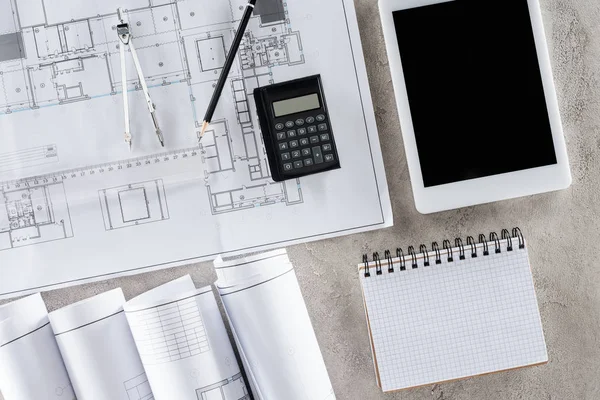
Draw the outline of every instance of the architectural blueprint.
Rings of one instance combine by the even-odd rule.
[[[0,0],[0,298],[24,293],[211,259],[220,254],[238,254],[384,227],[392,224],[391,209],[353,0],[261,0],[256,7],[210,129],[199,144],[199,128],[247,0]],[[340,170],[282,183],[272,182],[252,94],[257,87],[315,74],[322,76],[342,166]],[[166,148],[159,145],[133,65],[127,65],[132,134],[135,139],[132,153],[122,139],[124,122],[119,41],[116,31],[118,6],[127,12],[138,54],[164,134]]]

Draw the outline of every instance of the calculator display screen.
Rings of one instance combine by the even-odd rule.
[[[456,0],[394,12],[394,19],[417,148],[425,187],[430,187],[557,164],[557,160],[536,43],[527,0],[500,1]]]
[[[273,103],[273,107],[275,116],[278,117],[289,115],[317,109],[321,108],[321,106],[318,94],[313,94],[294,98],[276,102]]]

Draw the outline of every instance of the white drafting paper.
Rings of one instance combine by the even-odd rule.
[[[326,400],[334,400],[335,396],[324,362],[297,280],[293,267],[284,251],[275,251],[261,255],[225,263],[219,258],[214,262],[220,276],[227,269],[228,280],[221,279],[216,283],[247,371],[252,383],[255,396],[262,400],[274,400],[278,399],[297,400],[309,399]],[[248,277],[248,271],[255,272],[254,276]]]
[[[144,294],[142,298],[136,298],[125,304],[126,315],[156,400],[213,400],[249,400],[248,393],[213,293],[210,287],[196,290],[190,276],[185,277],[158,288],[156,293],[152,290]],[[173,289],[186,287],[189,290],[175,294]]]
[[[384,227],[392,224],[392,214],[353,0],[280,0],[259,2],[210,129],[198,148],[198,129],[247,0],[162,0],[149,7],[147,0],[123,0],[118,3],[89,0],[47,0],[39,3],[0,1],[0,61],[0,178],[0,264],[4,273],[0,282],[0,298],[77,283],[213,259],[219,254],[234,255]],[[255,87],[321,73],[342,169],[279,184],[271,181],[252,94]],[[132,63],[128,65],[133,146],[132,154],[125,143],[116,7],[127,9],[138,54],[166,141],[166,149],[159,146]]]
[[[7,317],[0,322],[0,387],[5,400],[72,400],[76,399],[49,322],[46,307],[40,295],[36,294],[0,308],[0,315]]]
[[[49,318],[62,356],[78,400],[149,400],[153,399],[151,390],[126,318],[123,309],[125,299],[122,290],[119,288],[71,305],[49,314]]]

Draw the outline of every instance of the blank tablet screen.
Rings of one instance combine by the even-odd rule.
[[[457,0],[443,3],[393,12],[424,183],[428,187],[556,164],[556,156],[527,0],[495,1],[469,0]]]

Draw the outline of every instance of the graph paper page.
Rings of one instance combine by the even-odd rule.
[[[123,309],[125,298],[121,289],[119,288],[62,308],[49,314],[50,322],[70,379],[78,399],[111,400],[152,400],[153,396],[126,318]]]
[[[477,258],[472,258],[468,251],[465,260],[457,259],[458,249],[454,250],[454,262],[447,262],[447,255],[442,251],[442,264],[435,265],[435,253],[430,253],[430,267],[424,267],[424,259],[418,259],[418,269],[412,269],[410,258],[407,258],[407,270],[400,271],[399,264],[395,264],[395,273],[388,273],[387,261],[383,261],[383,274],[378,276],[373,263],[370,277],[365,277],[362,269],[360,273],[365,303],[380,383],[383,391],[391,391],[547,362],[548,358],[528,257],[527,250],[516,247],[512,252],[507,251],[506,243],[501,242],[501,254],[496,254],[492,245],[489,256],[483,256],[481,247]]]
[[[156,400],[213,400],[249,400],[248,392],[211,288],[196,289],[190,277],[186,276],[149,292],[125,304],[124,309],[153,393]],[[175,288],[192,289],[176,293]]]

